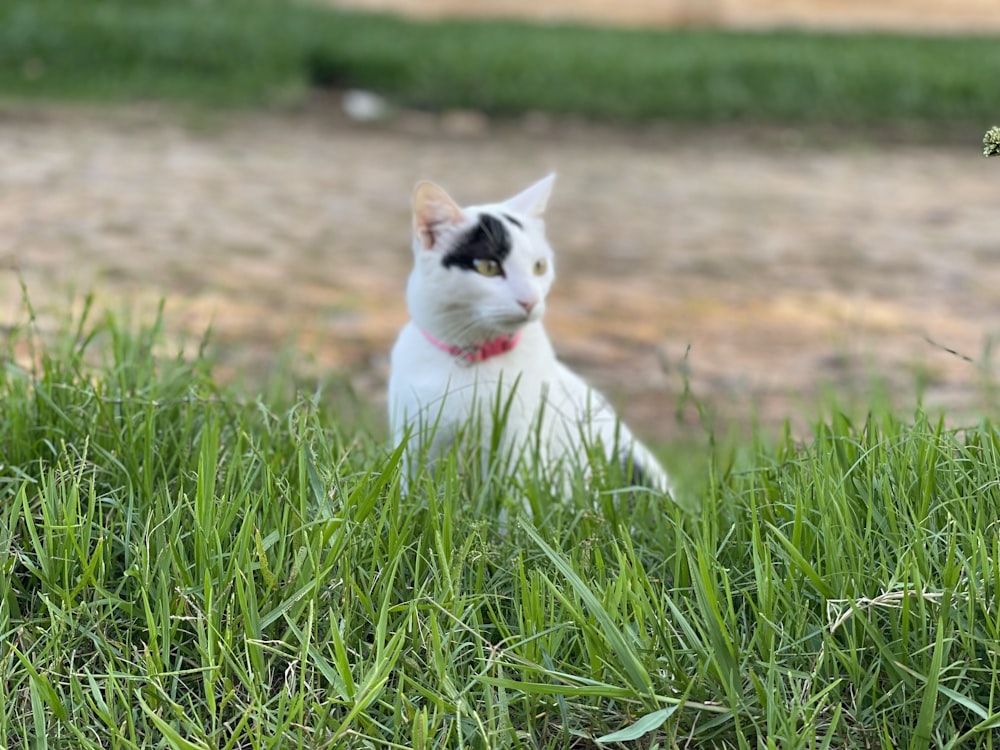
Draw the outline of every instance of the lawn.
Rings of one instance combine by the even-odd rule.
[[[16,100],[29,98],[112,101],[159,100],[228,107],[296,104],[317,89],[371,88],[399,105],[434,110],[465,107],[507,117],[539,111],[627,122],[666,120],[700,123],[758,122],[867,127],[888,125],[939,131],[958,125],[983,126],[997,117],[996,81],[1000,79],[1000,44],[996,38],[775,32],[737,33],[703,30],[633,31],[502,22],[420,22],[270,0],[207,2],[178,0],[8,0],[0,6],[0,96]]]
[[[904,421],[884,412],[853,423],[833,409],[808,442],[759,435],[734,450],[702,445],[704,473],[685,484],[681,506],[642,490],[623,491],[610,469],[569,497],[557,497],[538,478],[470,480],[457,456],[401,497],[397,451],[373,437],[382,427],[339,419],[352,405],[318,385],[298,392],[286,381],[269,384],[261,398],[234,391],[213,379],[210,341],[198,352],[167,356],[160,322],[84,316],[43,342],[28,321],[7,335],[0,394],[0,746],[57,748],[578,747],[636,747],[993,747],[1000,722],[1000,540],[1000,431],[989,421],[954,430],[918,411]],[[534,517],[519,511],[522,494],[535,506]]]
[[[702,444],[663,452],[683,480],[679,501],[621,484],[614,467],[595,465],[595,479],[563,497],[538,476],[470,478],[459,454],[400,494],[399,453],[342,389],[279,375],[252,393],[216,379],[210,337],[198,351],[170,353],[162,319],[136,321],[88,309],[56,335],[39,335],[29,312],[0,342],[0,741],[6,748],[591,748],[989,748],[1000,746],[1000,429],[989,420],[957,427],[914,406],[904,418],[879,406],[858,420],[829,405],[807,439],[762,433],[728,448],[707,431]],[[948,39],[779,33],[631,32],[512,24],[419,23],[255,0],[237,2],[12,0],[0,6],[0,92],[6,99],[161,100],[232,106],[273,106],[301,101],[314,87],[368,86],[406,107],[473,107],[506,116],[539,109],[617,120],[951,125],[995,121],[1000,46],[994,38]]]

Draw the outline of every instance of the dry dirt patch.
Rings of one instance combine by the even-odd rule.
[[[994,0],[878,0],[675,0],[492,0],[470,2],[466,0],[314,0],[337,6],[396,12],[419,17],[465,16],[482,17],[508,17],[547,21],[573,20],[593,23],[651,27],[695,25],[734,28],[773,28],[778,27],[901,30],[928,32],[982,32],[1000,29],[1000,13]]]
[[[801,412],[827,383],[842,393],[864,393],[871,375],[883,377],[901,394],[912,393],[915,369],[930,379],[926,400],[971,415],[982,405],[978,368],[926,342],[926,337],[977,357],[997,331],[1000,299],[998,164],[984,160],[976,147],[867,146],[809,147],[794,139],[751,139],[740,133],[700,135],[666,130],[625,131],[575,124],[488,125],[483,132],[448,135],[435,118],[405,117],[390,126],[360,127],[329,113],[236,117],[201,128],[160,112],[129,111],[100,115],[55,109],[0,116],[0,323],[22,318],[18,277],[25,279],[36,307],[65,311],[68,289],[95,290],[102,305],[140,305],[149,314],[164,296],[171,331],[199,332],[211,322],[224,373],[265,371],[284,347],[295,345],[303,371],[343,370],[376,403],[382,398],[391,341],[406,317],[403,290],[410,263],[408,190],[420,178],[436,179],[462,201],[479,202],[509,195],[551,169],[560,174],[548,218],[558,277],[547,321],[558,350],[572,365],[610,392],[643,434],[670,437],[694,422],[692,408],[678,424],[673,415],[687,375],[692,391],[723,418],[746,422],[756,410],[769,424]]]

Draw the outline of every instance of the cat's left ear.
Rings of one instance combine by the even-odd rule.
[[[416,236],[420,238],[421,246],[426,250],[433,249],[441,235],[451,226],[461,223],[464,219],[462,210],[444,190],[433,182],[421,181],[415,186],[413,194],[413,225]]]
[[[540,217],[544,212],[553,188],[556,174],[551,173],[503,203],[518,212],[533,217]]]

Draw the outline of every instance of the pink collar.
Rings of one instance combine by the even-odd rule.
[[[461,357],[471,363],[478,363],[512,350],[518,343],[521,335],[520,331],[513,334],[505,335],[488,341],[482,344],[465,348],[446,344],[440,341],[424,330],[420,329],[427,340],[437,348],[454,356]]]

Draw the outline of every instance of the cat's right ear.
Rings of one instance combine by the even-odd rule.
[[[462,210],[455,202],[441,187],[430,181],[420,181],[415,187],[413,193],[413,221],[414,233],[420,240],[422,248],[426,250],[432,250],[443,233],[452,226],[461,223],[464,218]]]
[[[506,201],[505,204],[517,211],[529,216],[538,218],[543,215],[553,188],[556,176],[554,172],[545,177]]]

